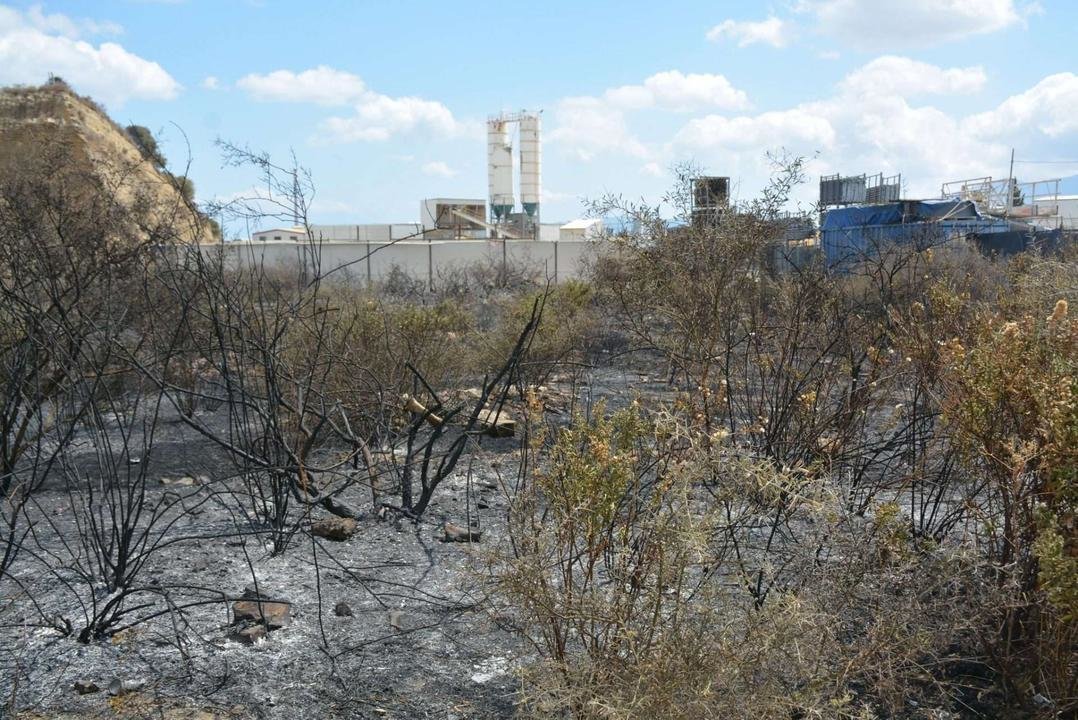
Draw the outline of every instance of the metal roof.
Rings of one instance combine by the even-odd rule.
[[[603,222],[597,218],[580,218],[568,222],[560,226],[563,229],[573,230],[574,229],[589,229]]]

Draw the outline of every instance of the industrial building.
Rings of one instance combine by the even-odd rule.
[[[254,233],[249,244],[276,248],[259,255],[286,261],[303,255],[302,246],[318,243],[320,261],[345,267],[372,283],[396,268],[431,280],[454,265],[500,257],[502,262],[529,262],[541,267],[550,279],[578,276],[593,244],[605,231],[601,219],[579,219],[560,224],[541,221],[542,173],[541,113],[523,111],[492,116],[487,120],[487,197],[431,197],[419,201],[419,220],[411,223],[310,225],[310,238],[302,227],[272,228]],[[910,243],[921,247],[963,237],[990,254],[1009,254],[1033,248],[1050,248],[1059,242],[1062,231],[1078,229],[1078,195],[1061,196],[1059,179],[1020,184],[1016,179],[973,178],[943,184],[939,198],[902,199],[902,175],[880,173],[872,175],[832,175],[819,178],[819,221],[802,212],[773,218],[780,235],[773,250],[775,268],[798,267],[820,255],[829,266],[837,269],[878,253],[886,245]],[[708,176],[693,179],[690,222],[694,228],[716,224],[729,212],[738,212],[730,203],[730,177]]]
[[[399,269],[434,284],[438,276],[462,264],[488,261],[529,264],[553,281],[579,276],[596,240],[605,233],[602,220],[590,218],[557,223],[541,222],[541,113],[523,111],[492,116],[487,121],[488,197],[431,197],[420,201],[418,222],[383,224],[310,224],[310,238],[303,227],[271,228],[253,233],[250,240],[226,244],[226,250],[238,258],[280,263],[309,262],[311,244],[318,245],[317,258],[324,272],[338,272],[372,283]]]
[[[917,247],[927,247],[958,238],[969,240],[986,254],[1005,255],[1032,249],[1047,249],[1058,245],[1065,224],[1058,180],[1019,183],[1012,178],[1000,181],[987,177],[944,183],[939,199],[900,199],[901,176],[878,176],[826,176],[820,180],[820,203],[821,207],[820,240],[824,259],[830,268],[844,268],[861,259],[875,255],[888,245],[911,244]]]
[[[522,111],[517,113],[505,113],[489,118],[487,124],[488,198],[430,198],[421,200],[419,218],[417,223],[380,224],[312,225],[312,239],[324,241],[391,242],[415,239],[430,240],[473,240],[493,238],[548,240],[556,239],[563,223],[543,225],[540,221],[541,186],[541,114]],[[274,228],[253,233],[251,240],[258,242],[308,239],[302,228]],[[514,125],[519,129],[519,204],[514,181],[514,156],[510,130]],[[574,235],[579,227],[566,227],[567,232]]]
[[[1060,195],[1057,199],[1060,222],[1060,227],[1066,231],[1078,231],[1078,195]]]
[[[252,241],[260,242],[303,241],[307,241],[307,229],[301,226],[294,226],[285,228],[271,228],[255,232],[252,236]]]

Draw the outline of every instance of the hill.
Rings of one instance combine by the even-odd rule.
[[[209,222],[182,194],[182,181],[161,170],[146,159],[130,135],[112,120],[96,102],[75,93],[63,80],[55,79],[41,86],[0,88],[0,182],[37,182],[61,192],[69,202],[77,198],[80,204],[100,204],[105,199],[130,213],[132,221],[124,233],[162,241],[199,242],[213,241],[214,230]]]

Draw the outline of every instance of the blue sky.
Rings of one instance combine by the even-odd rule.
[[[1078,4],[1069,0],[911,0],[875,3],[864,0],[789,0],[785,2],[598,2],[492,3],[230,0],[72,0],[0,4],[0,83],[37,83],[56,73],[103,103],[118,122],[144,124],[160,134],[172,166],[189,169],[201,199],[226,198],[252,187],[253,173],[223,168],[214,140],[221,137],[284,158],[291,150],[312,173],[317,189],[312,219],[317,222],[414,221],[421,198],[440,195],[482,197],[487,193],[483,120],[500,110],[544,110],[544,220],[567,219],[580,214],[580,198],[614,192],[655,201],[670,184],[670,164],[691,159],[715,174],[732,175],[741,197],[752,196],[768,178],[767,152],[781,149],[810,158],[809,173],[902,172],[909,195],[935,195],[942,181],[984,175],[1005,176],[1012,146],[1019,160],[1015,173],[1021,180],[1078,173],[1078,126],[1078,54],[1071,34],[1078,25]],[[806,203],[815,193],[806,186],[797,197]]]

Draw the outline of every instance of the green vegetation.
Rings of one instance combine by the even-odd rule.
[[[151,131],[144,126],[132,124],[127,126],[125,130],[132,141],[139,150],[143,157],[161,171],[167,166],[167,161],[160,149],[157,140]]]

